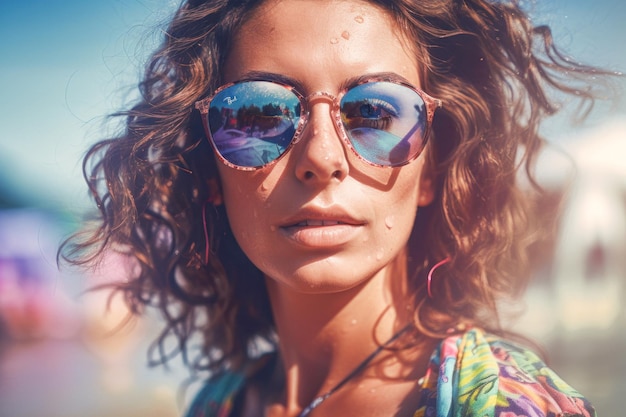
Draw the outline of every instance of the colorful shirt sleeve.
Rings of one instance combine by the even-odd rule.
[[[422,396],[420,406],[413,417],[576,417],[596,417],[595,410],[585,398],[568,385],[549,368],[532,352],[526,349],[484,333],[477,329],[473,329],[462,335],[452,336],[444,340],[431,358],[430,366],[422,383]]]
[[[238,391],[241,390],[245,383],[244,374],[228,372],[215,377],[209,380],[196,395],[185,416],[186,417],[228,417],[233,409],[233,402]]]

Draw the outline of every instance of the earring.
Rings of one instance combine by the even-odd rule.
[[[436,269],[437,269],[443,265],[448,263],[451,261],[450,257],[446,257],[446,258],[434,265],[430,270],[428,274],[427,281],[427,291],[429,298],[433,299],[433,296],[431,290],[432,276]]]
[[[205,243],[205,247],[204,262],[205,266],[209,264],[210,245],[208,228],[206,214],[206,209],[208,204],[213,204],[212,199],[208,198],[203,204],[202,209],[202,216],[203,228]]]
[[[202,215],[203,229],[205,244],[204,264],[208,265],[209,261],[210,251],[210,243],[207,219],[207,213],[206,213],[208,205],[217,206],[222,204],[222,197],[218,181],[214,178],[207,181],[209,195],[202,205]]]

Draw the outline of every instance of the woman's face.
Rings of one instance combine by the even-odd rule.
[[[267,277],[301,292],[333,292],[353,287],[388,269],[403,251],[410,233],[418,206],[430,203],[433,194],[429,182],[422,177],[423,156],[405,166],[397,168],[374,167],[358,159],[344,144],[333,124],[328,100],[310,102],[310,119],[298,143],[277,163],[256,171],[239,171],[218,163],[224,200],[232,230],[243,251]],[[366,2],[322,0],[270,1],[264,3],[242,28],[236,37],[224,70],[226,82],[235,81],[260,72],[285,76],[298,82],[305,96],[321,91],[336,95],[348,79],[365,75],[391,71],[419,88],[418,63],[402,34],[384,11]]]

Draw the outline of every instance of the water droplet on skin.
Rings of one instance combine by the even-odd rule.
[[[361,16],[359,15],[354,18],[354,20],[358,23],[362,23],[364,22],[364,18]]]
[[[260,190],[262,191],[266,191],[268,190],[268,186],[264,183],[261,183]]]
[[[393,228],[395,219],[393,215],[392,215],[385,217],[385,224],[388,229],[389,229]]]
[[[347,31],[343,31],[341,36],[343,36],[341,37],[347,40],[350,38],[350,33]]]
[[[273,233],[274,232],[277,230],[276,226],[272,225],[271,224],[270,229]]]
[[[336,44],[340,41],[336,38],[331,38],[330,43],[332,44]]]
[[[379,249],[376,254],[376,258],[378,261],[382,260],[382,259],[384,255],[384,251],[383,249]]]

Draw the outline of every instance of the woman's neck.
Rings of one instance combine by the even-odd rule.
[[[305,294],[295,291],[268,278],[267,283],[280,342],[281,356],[285,374],[284,397],[281,401],[286,408],[286,414],[294,414],[289,410],[298,410],[308,405],[311,400],[333,388],[379,346],[388,340],[411,320],[412,310],[408,302],[406,286],[397,284],[407,282],[401,269],[391,267],[383,270],[359,286],[340,292],[321,294]],[[378,356],[373,362],[385,367],[385,374],[405,375],[413,370],[402,369],[402,364],[385,353]]]

